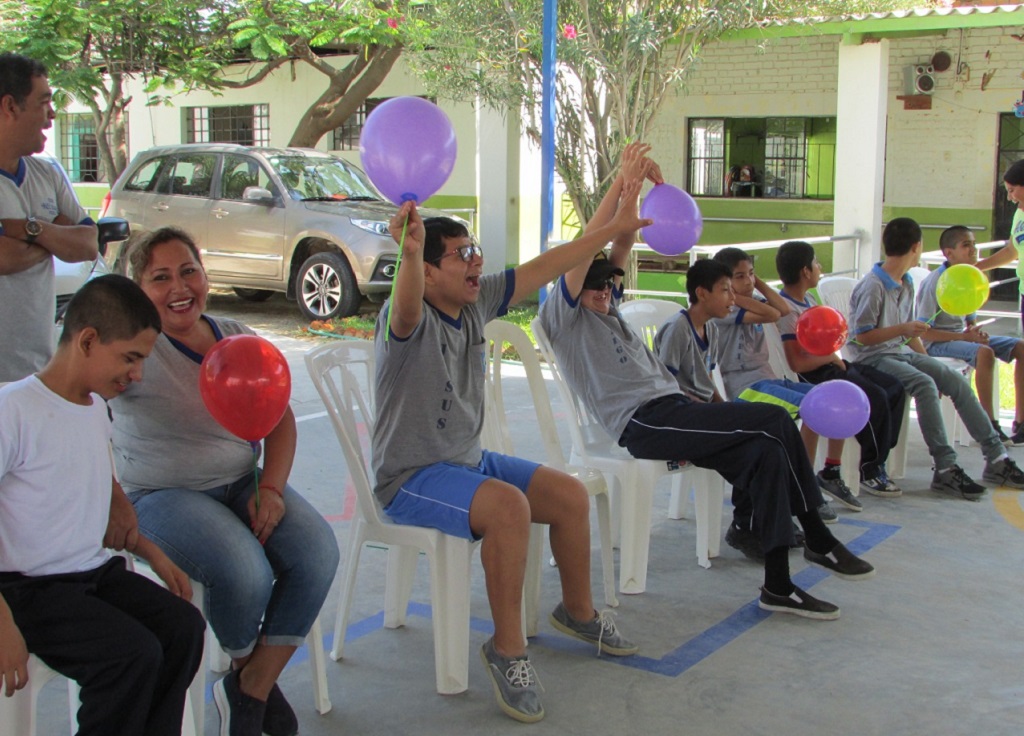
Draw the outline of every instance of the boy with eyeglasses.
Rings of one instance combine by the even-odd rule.
[[[414,202],[406,202],[390,222],[391,233],[403,250],[392,296],[379,313],[376,336],[376,386],[377,418],[372,440],[376,493],[387,515],[398,523],[430,527],[466,539],[482,539],[481,555],[495,632],[480,651],[501,709],[514,720],[534,723],[544,717],[537,681],[522,638],[521,603],[531,522],[549,525],[552,552],[558,564],[563,598],[549,619],[556,629],[592,644],[607,655],[633,655],[638,647],[620,634],[611,618],[594,610],[590,586],[589,496],[580,482],[558,471],[521,459],[481,450],[480,435],[483,419],[485,324],[569,269],[590,259],[610,239],[651,223],[637,216],[637,196],[650,164],[644,164],[648,146],[633,144],[623,154],[624,166],[631,174],[613,187],[615,201],[622,200],[614,217],[576,241],[551,249],[518,267],[484,276],[482,255],[462,223],[445,217],[422,220]]]

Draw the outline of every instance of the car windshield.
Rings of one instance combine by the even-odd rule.
[[[360,201],[379,200],[380,196],[362,171],[338,159],[319,157],[285,156],[269,157],[270,164],[276,171],[286,186],[291,197],[300,200],[355,200]]]

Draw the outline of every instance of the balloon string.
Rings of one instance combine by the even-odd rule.
[[[935,319],[943,312],[941,306],[940,309],[928,319],[923,321],[930,327],[932,327]],[[900,346],[906,345],[914,338],[910,337],[903,341]]]
[[[259,511],[260,505],[259,476],[258,459],[258,453],[254,450],[253,454],[254,464],[254,473],[255,495],[255,507],[257,512]]]
[[[392,286],[389,301],[388,312],[386,322],[385,341],[389,341],[391,316],[393,311],[393,301],[395,285],[398,277],[398,270],[400,266],[402,253],[404,246],[404,241],[406,234],[408,220],[408,216],[404,220],[399,246],[399,250],[395,268],[395,275],[392,282]]]

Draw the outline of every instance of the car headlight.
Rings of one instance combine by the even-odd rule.
[[[389,236],[388,223],[385,221],[370,220],[350,218],[351,222],[357,227],[374,234],[385,236]]]

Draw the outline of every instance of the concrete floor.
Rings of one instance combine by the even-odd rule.
[[[418,573],[409,625],[400,631],[380,628],[386,553],[373,547],[363,552],[345,660],[327,663],[333,709],[323,717],[314,712],[305,650],[301,650],[279,682],[299,714],[302,734],[427,734],[532,733],[539,734],[684,733],[688,736],[746,734],[1017,734],[1024,730],[1024,642],[1011,632],[1024,607],[1020,578],[1024,516],[1020,493],[991,491],[978,503],[940,497],[927,490],[931,475],[929,459],[914,422],[904,496],[893,501],[864,496],[864,513],[842,511],[833,533],[877,567],[875,579],[848,583],[806,566],[798,551],[790,556],[796,583],[841,606],[841,619],[822,623],[756,609],[762,569],[725,544],[709,571],[696,565],[693,522],[667,520],[667,487],[657,497],[653,516],[648,587],[643,595],[621,597],[616,622],[641,645],[641,654],[627,659],[596,657],[588,646],[554,632],[545,615],[559,600],[557,570],[544,566],[541,634],[531,642],[530,654],[544,686],[545,720],[531,727],[515,723],[499,712],[477,651],[489,635],[490,619],[479,562],[474,565],[469,692],[452,697],[435,693],[428,582],[424,561]],[[340,450],[301,360],[311,343],[268,335],[286,352],[293,371],[293,408],[299,420],[299,452],[291,481],[333,523],[344,558],[353,498]],[[55,680],[44,691],[42,734],[68,734],[64,687]],[[511,422],[522,455],[540,459],[544,454],[527,422]],[[331,648],[337,585],[322,612],[326,649]],[[977,479],[983,466],[979,449],[961,448],[961,464]],[[206,734],[219,733],[216,707],[207,703]],[[601,599],[597,538],[594,534],[595,599]],[[522,392],[522,409],[528,399],[524,379],[509,381]],[[556,417],[563,420],[565,411],[555,396]],[[1011,455],[1024,464],[1024,452],[1016,448]]]

